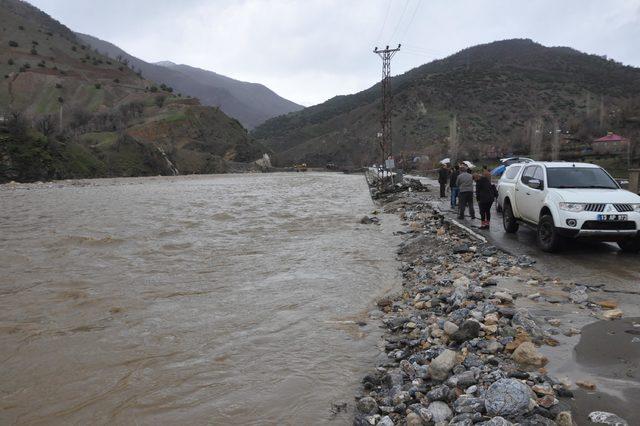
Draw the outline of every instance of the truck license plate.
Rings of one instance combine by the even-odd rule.
[[[627,215],[623,214],[598,214],[597,219],[599,221],[626,221],[627,219]]]

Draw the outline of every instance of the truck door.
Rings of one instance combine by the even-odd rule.
[[[531,165],[524,170],[520,179],[516,184],[516,203],[518,215],[522,218],[532,222],[537,223],[539,214],[544,198],[544,174],[541,166]]]

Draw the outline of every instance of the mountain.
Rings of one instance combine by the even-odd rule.
[[[291,112],[301,110],[303,107],[281,97],[271,90],[261,84],[238,81],[216,73],[184,65],[178,65],[169,61],[164,61],[153,64],[139,59],[129,54],[118,47],[110,43],[85,34],[77,33],[78,37],[93,48],[114,58],[119,57],[123,58],[134,68],[140,71],[144,77],[168,85],[183,94],[198,98],[204,105],[213,106],[218,106],[228,115],[237,119],[246,127],[251,129],[270,118]]]
[[[0,0],[0,76],[4,76],[0,81],[0,181],[57,179],[91,177],[223,172],[239,162],[249,162],[261,157],[264,148],[251,140],[240,123],[224,114],[219,108],[203,106],[196,100],[178,95],[170,88],[136,72],[124,59],[118,60],[93,51],[69,29],[28,3],[18,0]]]
[[[456,150],[461,157],[480,161],[509,153],[528,153],[539,134],[541,152],[548,151],[553,132],[557,127],[561,129],[563,137],[586,141],[613,128],[629,136],[640,134],[640,69],[623,65],[599,56],[585,54],[566,47],[546,47],[527,39],[512,39],[471,47],[444,59],[434,61],[392,78],[393,106],[392,122],[394,154],[405,157],[428,156],[434,161]],[[283,164],[298,162],[321,166],[327,163],[362,165],[378,161],[377,134],[380,130],[381,92],[379,83],[366,90],[349,96],[337,96],[322,104],[269,120],[254,130],[252,135],[277,153],[276,160]],[[457,148],[452,145],[450,136],[455,116],[457,123]]]

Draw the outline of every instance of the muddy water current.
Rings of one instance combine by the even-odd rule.
[[[361,324],[376,297],[398,284],[393,231],[395,216],[384,217],[383,226],[358,224],[358,218],[374,209],[363,176],[302,173],[101,180],[37,185],[0,186],[0,424],[349,424],[349,414],[331,414],[332,402],[351,402],[361,377],[374,365],[379,335],[376,323]]]

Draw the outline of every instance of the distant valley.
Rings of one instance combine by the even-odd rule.
[[[243,82],[213,72],[185,65],[180,65],[167,61],[152,64],[139,59],[110,43],[85,34],[77,34],[78,38],[88,45],[102,53],[114,58],[120,57],[128,63],[130,67],[140,72],[145,78],[168,85],[181,94],[198,98],[202,104],[209,106],[217,106],[226,114],[239,120],[246,128],[251,129],[271,118],[303,109],[303,107],[281,97],[262,84]]]

